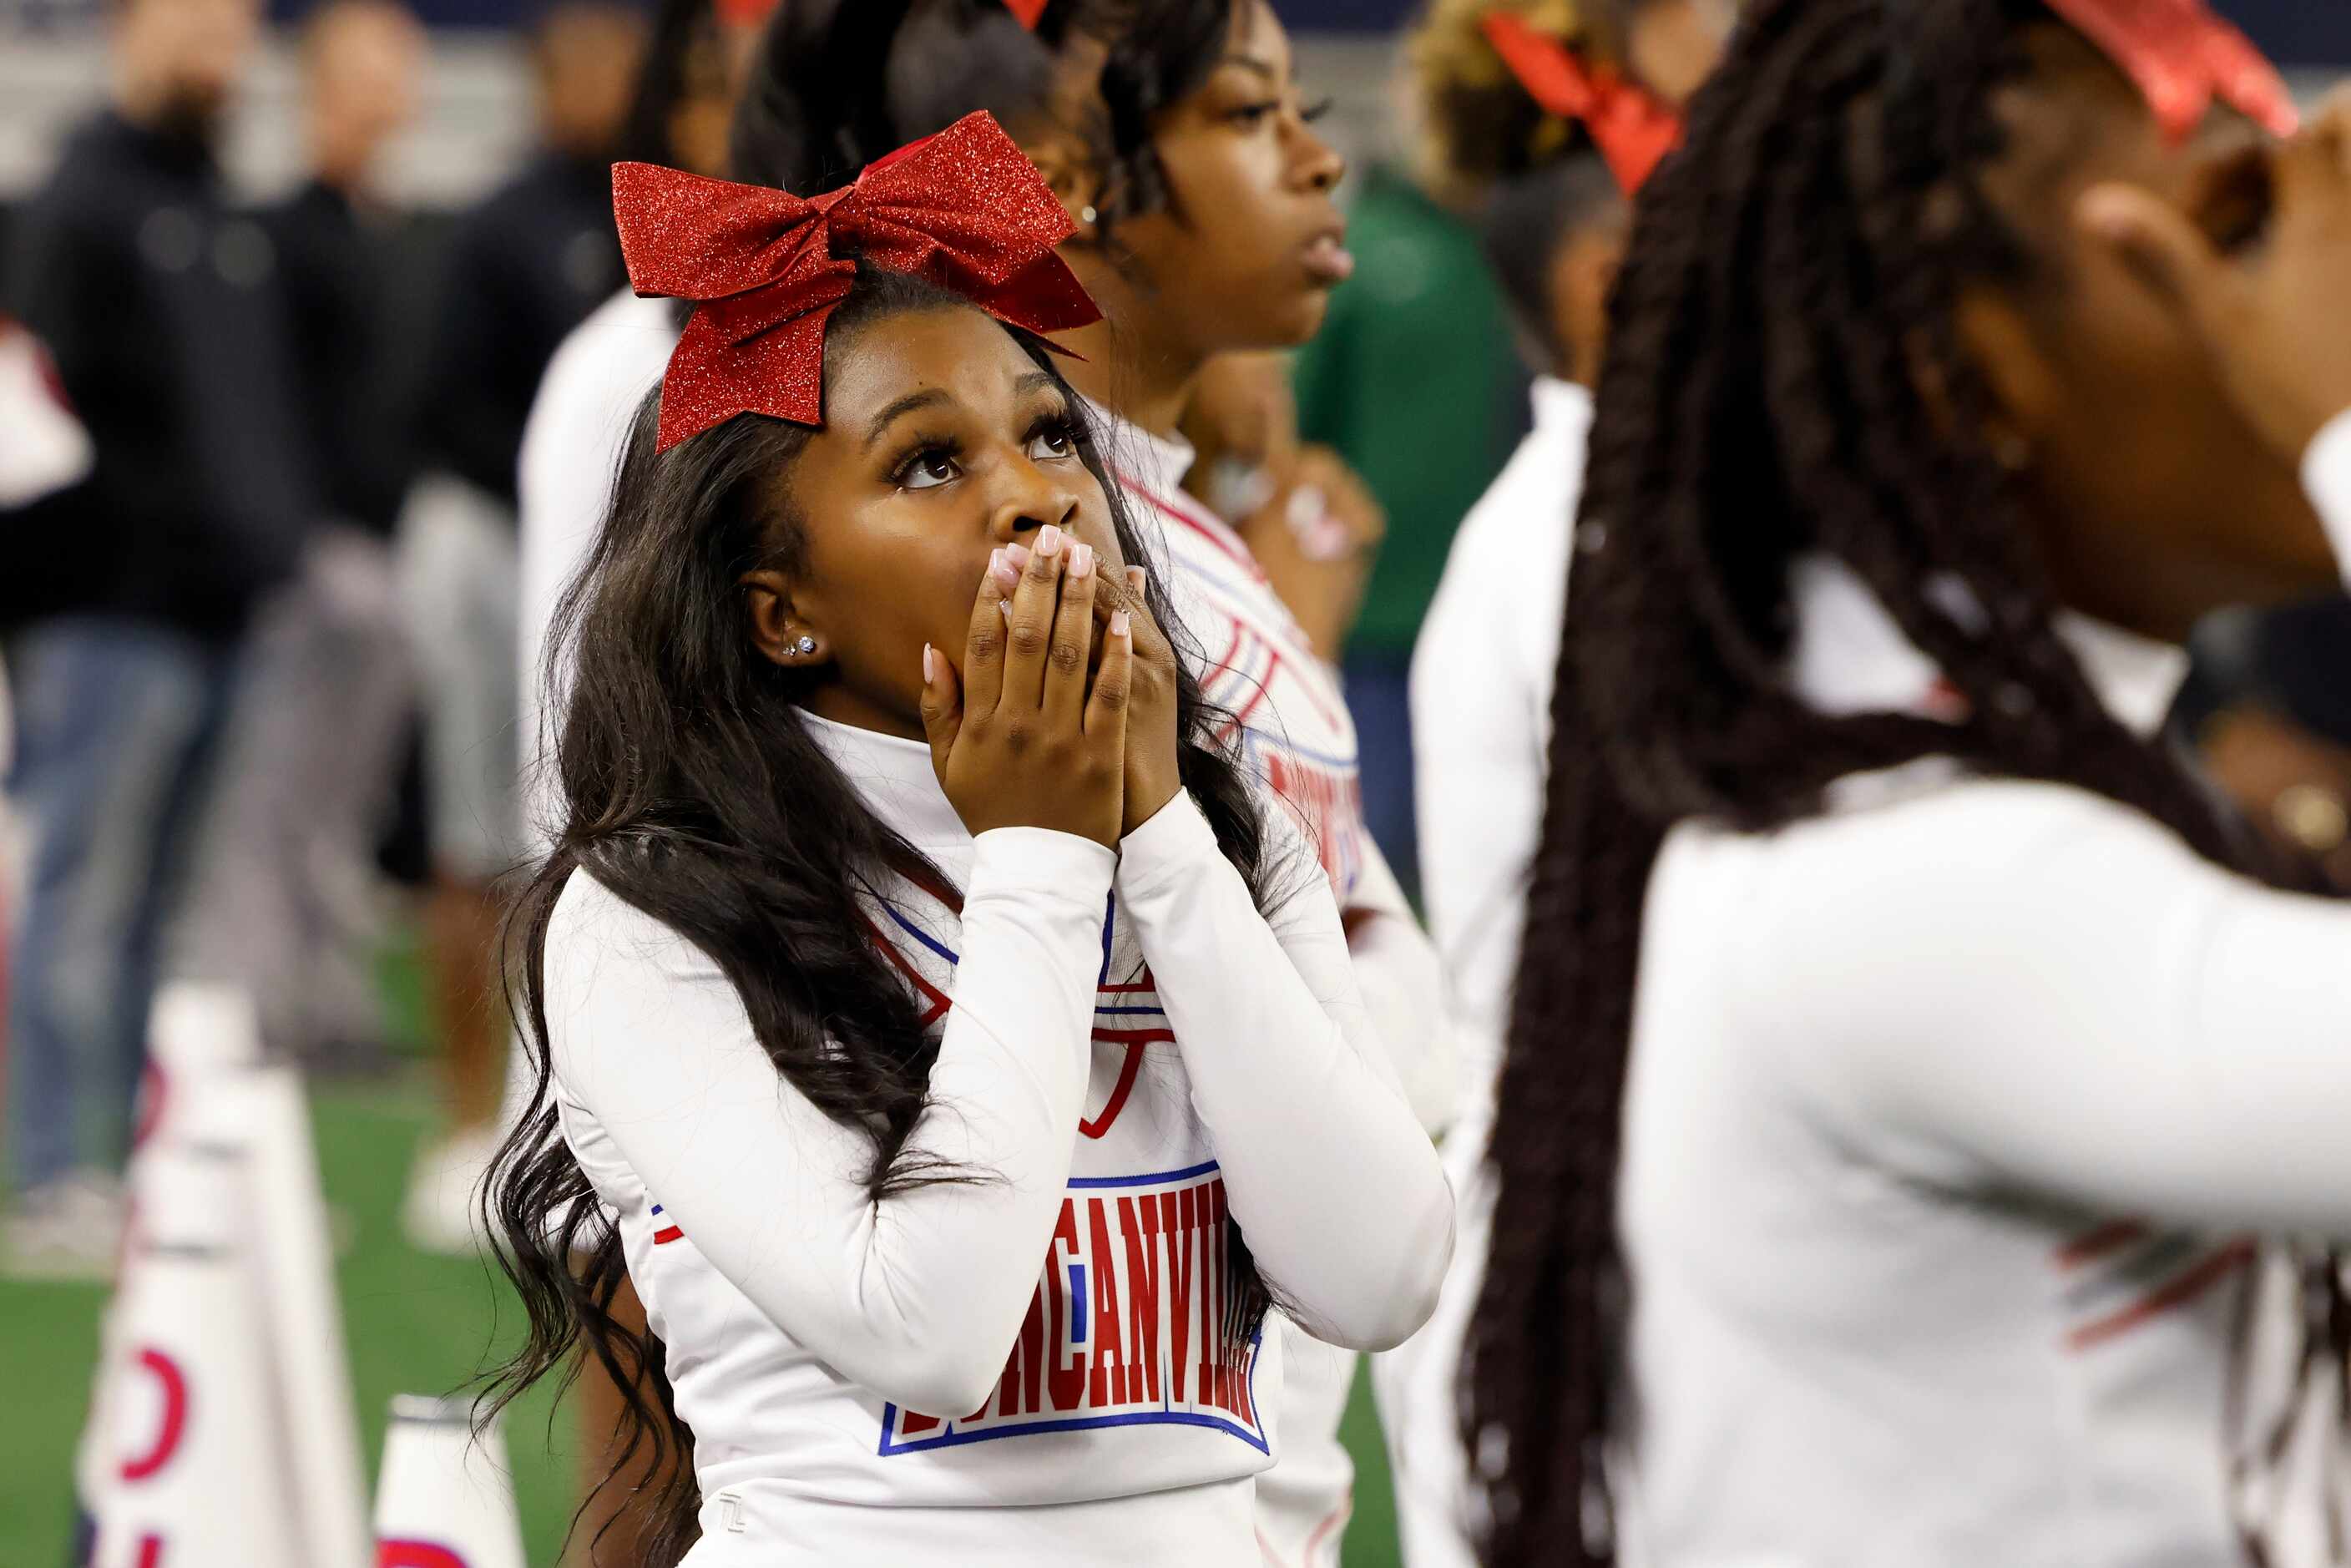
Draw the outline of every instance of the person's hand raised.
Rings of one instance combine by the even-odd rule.
[[[996,551],[976,597],[960,674],[942,652],[925,646],[922,714],[936,774],[958,817],[974,835],[999,827],[1029,826],[1072,833],[1114,848],[1123,831],[1133,640],[1127,612],[1114,611],[1102,620],[1099,664],[1093,659],[1098,580],[1094,551],[1057,527],[1047,526],[1018,567],[1006,550]]]

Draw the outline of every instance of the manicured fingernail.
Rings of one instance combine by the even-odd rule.
[[[925,643],[923,651],[923,673],[925,685],[936,684],[935,653],[932,645]]]
[[[2128,199],[2099,187],[2085,194],[2076,209],[2081,218],[2091,228],[2107,239],[2127,238],[2132,231],[2132,214]]]
[[[1074,580],[1084,579],[1092,576],[1095,564],[1095,553],[1092,547],[1080,540],[1071,543],[1068,575]]]
[[[990,565],[991,575],[1001,591],[1009,594],[1017,589],[1019,574],[1019,570],[1008,558],[1008,552],[1000,548],[993,553]]]
[[[1009,600],[998,599],[998,608],[1002,618],[1008,622],[1010,614]]]
[[[1006,558],[1016,570],[1025,570],[1030,559],[1030,553],[1028,548],[1016,543],[1004,547],[1003,552]]]
[[[1113,612],[1110,619],[1109,626],[1112,635],[1123,638],[1130,634],[1131,627],[1131,617],[1126,610],[1121,609]]]
[[[1063,531],[1056,525],[1046,525],[1039,534],[1036,546],[1037,553],[1050,559],[1060,553],[1063,540]]]
[[[1144,593],[1146,587],[1146,571],[1142,566],[1128,566],[1125,572],[1127,583],[1130,589],[1138,595]]]

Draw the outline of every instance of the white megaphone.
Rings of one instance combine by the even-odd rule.
[[[255,1306],[265,1356],[258,1386],[273,1406],[286,1464],[284,1512],[300,1542],[302,1568],[367,1568],[372,1558],[360,1448],[324,1205],[301,1082],[291,1064],[264,1062],[254,1004],[235,988],[176,982],[160,992],[154,1006],[141,1139],[131,1170],[134,1242],[101,1337],[108,1352],[79,1468],[80,1492],[94,1516],[121,1482],[102,1456],[110,1378],[124,1377],[125,1312],[150,1252],[137,1244],[151,1213],[169,1207],[180,1164],[191,1146],[236,1154],[243,1219],[235,1249]]]
[[[495,1422],[476,1437],[471,1424],[472,1406],[461,1400],[402,1395],[392,1399],[379,1483],[375,1521],[378,1568],[526,1568],[523,1543],[503,1434]]]
[[[192,1133],[190,1108],[206,1083],[217,1082],[225,1071],[256,1063],[261,1056],[257,1019],[250,1002],[228,988],[172,985],[160,989],[151,1009],[148,1058],[140,1092],[126,1186],[132,1199],[114,1290],[101,1318],[99,1354],[89,1410],[78,1446],[75,1474],[83,1511],[95,1520],[116,1480],[105,1411],[110,1384],[126,1363],[123,1354],[123,1322],[131,1259],[143,1255],[139,1246],[143,1221],[178,1179],[170,1160],[158,1161],[157,1151],[170,1145],[183,1145]]]
[[[268,1322],[272,1381],[289,1448],[294,1508],[305,1547],[305,1568],[368,1568],[373,1560],[356,1410],[335,1278],[329,1228],[305,1096],[298,1068],[282,1061],[233,1071],[205,1088],[189,1114],[215,1141],[242,1138],[256,1245],[247,1253]]]
[[[308,1568],[290,1495],[290,1458],[272,1384],[267,1329],[246,1257],[252,1226],[244,1154],[231,1145],[175,1142],[147,1152],[153,1171],[116,1308],[111,1364],[102,1370],[98,1443],[107,1483],[96,1506],[95,1568]]]

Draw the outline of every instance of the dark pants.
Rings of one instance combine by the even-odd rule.
[[[164,929],[190,849],[206,769],[230,685],[231,653],[155,622],[88,615],[35,623],[11,644],[9,670],[17,744],[8,790],[29,842],[25,891],[12,954],[7,1026],[9,1126],[14,1182],[21,1193],[84,1166],[115,1169],[125,1155]]]
[[[1364,809],[1368,830],[1407,895],[1417,904],[1418,891],[1412,732],[1408,690],[1410,653],[1367,651],[1349,652],[1342,666],[1345,695],[1357,732]]]

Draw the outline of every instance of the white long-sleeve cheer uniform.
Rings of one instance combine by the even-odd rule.
[[[1363,821],[1355,731],[1336,674],[1319,659],[1238,533],[1180,486],[1195,459],[1188,444],[1144,431],[1099,405],[1090,405],[1106,459],[1129,505],[1166,549],[1175,612],[1201,656],[1203,694],[1238,720],[1237,740],[1248,764],[1290,807],[1310,834],[1351,925],[1353,962],[1374,1037],[1392,1062],[1426,1126],[1443,1127],[1456,1094],[1453,1040],[1437,955]],[[1335,1568],[1352,1502],[1353,1463],[1338,1436],[1353,1377],[1355,1355],[1292,1332],[1283,1413],[1284,1458],[1259,1489],[1259,1537],[1268,1568]]]
[[[1686,1568],[2145,1564],[2215,1568],[2240,1561],[2231,1363],[2252,1284],[2253,1233],[2351,1232],[2351,907],[2270,891],[2203,862],[2147,818],[2067,787],[1972,779],[1932,759],[1839,785],[1828,813],[1764,836],[1690,821],[1672,831],[1649,883],[1625,1113],[1618,1226],[1632,1279],[1631,1403],[1613,1479],[1628,1562]],[[1850,576],[1812,564],[1800,572],[1795,684],[1823,708],[1931,707],[1932,669]],[[2066,635],[2116,716],[2151,733],[2185,667],[2178,650],[2074,622]],[[2351,552],[2351,417],[2313,444],[2304,476],[2343,558]],[[2317,1531],[2314,1488],[2263,1521],[2307,1542]]]
[[[1460,1063],[1460,1093],[1442,1155],[1461,1210],[1455,1261],[1431,1321],[1404,1346],[1374,1359],[1373,1375],[1391,1461],[1401,1547],[1409,1568],[1476,1568],[1465,1519],[1465,1479],[1454,1379],[1460,1346],[1480,1286],[1492,1191],[1483,1165],[1531,868],[1540,838],[1552,696],[1566,591],[1570,539],[1593,403],[1586,388],[1548,376],[1532,387],[1532,427],[1455,535],[1440,585],[1416,643],[1410,678],[1422,890],[1454,1009]]]
[[[1301,816],[1350,916],[1350,946],[1374,1037],[1396,1068],[1416,1111],[1433,1130],[1449,1114],[1455,1091],[1451,1040],[1436,954],[1362,821],[1353,730],[1335,676],[1315,657],[1237,535],[1179,486],[1192,455],[1180,443],[1153,439],[1094,406],[1118,483],[1166,549],[1170,592],[1206,663],[1199,672],[1209,695],[1243,718],[1238,740],[1250,765]],[[581,323],[549,366],[526,434],[521,475],[522,618],[527,821],[535,831],[552,821],[557,805],[548,759],[541,757],[544,640],[559,597],[584,559],[602,517],[631,415],[664,367],[678,331],[669,303],[621,294]],[[1260,1539],[1270,1568],[1332,1568],[1351,1504],[1353,1465],[1337,1435],[1352,1382],[1354,1355],[1303,1335],[1291,1336],[1285,1385],[1283,1463],[1259,1489]]]
[[[858,1562],[992,1564],[1251,1564],[1254,1478],[1279,1454],[1284,1339],[1220,1350],[1235,1296],[1222,1260],[1228,1218],[1299,1322],[1340,1344],[1392,1344],[1426,1317],[1449,1250],[1452,1204],[1435,1155],[1369,1032],[1335,904],[1277,812],[1273,838],[1294,848],[1263,918],[1189,798],[1181,796],[1113,852],[1069,835],[1028,829],[967,835],[934,779],[927,747],[810,719],[819,739],[872,808],[962,889],[961,910],[893,882],[872,903],[871,929],[944,1030],[927,1111],[908,1145],[985,1177],[869,1200],[870,1140],[827,1119],[782,1080],[755,1040],[737,994],[701,951],[582,875],[563,894],[549,936],[549,1014],[564,1133],[619,1229],[695,1446],[705,1533],[690,1568]]]

